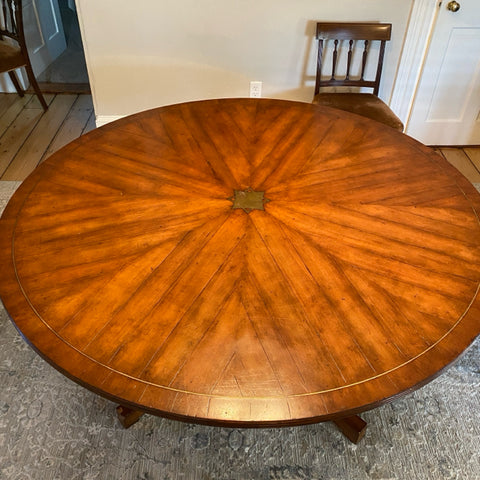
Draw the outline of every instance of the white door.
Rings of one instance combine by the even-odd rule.
[[[58,0],[23,0],[23,11],[25,35],[28,49],[33,69],[36,76],[43,72],[66,48],[66,44],[64,32],[58,4]]]
[[[442,0],[437,20],[409,120],[407,124],[406,133],[428,145],[467,145],[480,144],[480,0],[457,0],[458,4],[449,0]],[[453,11],[459,6],[458,12]]]

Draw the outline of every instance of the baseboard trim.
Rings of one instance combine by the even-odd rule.
[[[120,119],[124,117],[121,115],[97,115],[95,119],[96,126],[97,128],[107,124]]]
[[[86,83],[64,83],[42,82],[37,82],[42,93],[51,93],[55,94],[59,93],[82,94],[91,94],[90,84]],[[30,86],[27,90],[28,93],[34,93],[34,91]]]

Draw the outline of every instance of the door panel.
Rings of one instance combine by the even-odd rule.
[[[468,111],[469,101],[475,93],[474,88],[478,83],[480,48],[480,29],[464,29],[454,28],[448,42],[445,55],[438,76],[438,80],[434,89],[427,121],[462,121]]]
[[[478,119],[480,103],[480,10],[476,4],[477,0],[459,0],[461,6],[458,12],[448,11],[448,2],[444,0],[441,6],[423,71],[406,131],[410,135],[425,143],[432,145],[464,145],[480,143],[480,123]]]
[[[65,38],[57,0],[28,0],[24,2],[24,21],[25,35],[28,48],[33,69],[36,76],[43,72],[66,48]]]

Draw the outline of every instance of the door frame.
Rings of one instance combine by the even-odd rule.
[[[406,31],[399,64],[390,101],[390,106],[404,123],[405,127],[404,131],[407,131],[413,105],[415,99],[431,41],[436,22],[443,0],[413,0]]]

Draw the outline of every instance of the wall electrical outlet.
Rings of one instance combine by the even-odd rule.
[[[261,95],[262,91],[262,82],[260,81],[251,81],[250,84],[250,97],[253,98],[259,98],[263,95]]]

